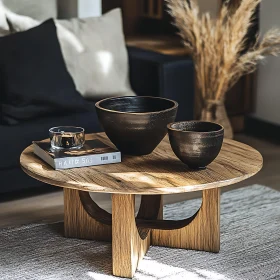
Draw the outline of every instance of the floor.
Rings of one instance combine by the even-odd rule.
[[[49,223],[59,221],[63,219],[63,196],[62,191],[54,187],[55,192],[52,192],[40,194],[34,194],[30,197],[19,197],[19,198],[0,203],[0,228],[17,226],[22,224],[26,224],[40,222],[47,222]],[[258,139],[245,135],[240,134],[236,136],[236,140],[243,142],[252,146],[259,150],[262,154],[264,158],[264,166],[261,172],[255,176],[243,182],[224,188],[223,191],[227,191],[234,188],[238,188],[254,184],[261,184],[275,189],[280,191],[280,174],[279,170],[280,164],[280,145],[263,140]],[[164,196],[164,204],[172,203],[196,197],[201,197],[201,192],[196,193],[175,195],[168,195]],[[95,201],[103,208],[109,211],[111,210],[111,206],[110,195],[98,194],[94,194]],[[139,206],[139,196],[137,199]]]

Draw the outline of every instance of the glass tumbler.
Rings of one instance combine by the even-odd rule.
[[[49,131],[51,146],[53,149],[64,150],[77,149],[82,148],[85,142],[85,137],[84,128],[80,127],[64,126],[60,126],[58,127],[54,127],[50,129],[49,130]]]

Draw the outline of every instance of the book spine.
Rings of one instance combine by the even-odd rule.
[[[113,153],[107,153],[103,154],[91,155],[76,157],[69,157],[56,159],[54,160],[55,168],[56,169],[67,169],[74,168],[91,166],[108,164],[119,163],[121,162],[121,154],[120,152],[117,152]]]

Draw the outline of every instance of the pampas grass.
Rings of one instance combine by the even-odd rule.
[[[223,100],[227,91],[245,74],[251,73],[255,71],[259,62],[264,60],[266,55],[272,55],[277,56],[280,52],[280,31],[276,29],[272,29],[265,34],[262,39],[258,36],[255,44],[247,49],[247,40],[246,36],[250,27],[252,26],[254,13],[262,0],[242,0],[240,4],[234,9],[230,8],[229,1],[225,1],[220,10],[216,19],[211,18],[209,13],[200,14],[198,3],[194,0],[166,0],[170,13],[174,19],[174,23],[177,27],[185,45],[190,51],[195,65],[197,84],[202,99],[215,101]]]

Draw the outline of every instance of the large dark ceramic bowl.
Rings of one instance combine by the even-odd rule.
[[[198,121],[188,121],[182,122],[172,123],[168,125],[168,131],[170,143],[173,150],[176,155],[182,162],[186,164],[192,169],[203,169],[215,159],[218,155],[221,149],[223,141],[224,135],[224,128],[220,125],[215,123]]]
[[[100,122],[104,129],[104,130],[108,137],[112,142],[122,153],[132,155],[145,155],[151,153],[163,139],[167,132],[167,124],[174,121],[176,117],[178,105],[177,102],[168,99],[155,97],[146,97],[135,96],[131,97],[118,97],[105,99],[96,103],[97,114]]]

